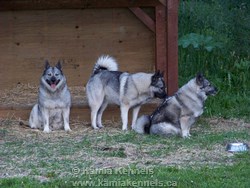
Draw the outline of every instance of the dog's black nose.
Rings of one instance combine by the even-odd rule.
[[[52,75],[51,82],[54,83],[56,82],[56,78],[53,76]]]

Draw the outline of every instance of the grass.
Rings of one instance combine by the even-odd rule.
[[[78,123],[76,124],[72,123],[73,132],[67,134],[63,131],[53,132],[50,134],[44,134],[39,131],[28,129],[18,125],[18,120],[9,120],[8,126],[2,123],[0,128],[2,135],[0,149],[1,166],[0,181],[0,187],[80,187],[84,185],[88,187],[92,184],[109,187],[115,185],[125,187],[144,187],[141,185],[146,185],[152,187],[160,186],[185,187],[189,186],[206,187],[245,187],[250,183],[247,175],[250,171],[250,160],[249,153],[232,154],[225,151],[226,144],[230,142],[240,141],[250,144],[250,137],[249,124],[243,121],[233,120],[202,118],[197,123],[191,131],[192,135],[192,139],[183,139],[179,137],[174,137],[166,138],[155,136],[143,135],[139,135],[132,132],[123,133],[120,129],[120,122],[106,123],[106,128],[100,131],[90,130],[88,125]]]
[[[52,182],[46,182],[41,184],[40,182],[34,179],[26,178],[21,178],[7,179],[1,182],[3,187],[18,187],[16,188],[25,187],[59,187],[63,188],[70,187],[89,187],[95,185],[101,187],[113,187],[110,185],[116,185],[124,187],[137,187],[139,184],[141,188],[146,185],[152,185],[150,187],[162,186],[163,187],[223,187],[248,187],[250,183],[248,176],[250,171],[245,165],[249,165],[249,159],[245,158],[247,161],[239,163],[233,166],[229,166],[211,169],[207,167],[203,167],[194,171],[194,169],[180,169],[172,167],[160,167],[154,168],[150,170],[135,170],[131,169],[115,170],[109,172],[110,174],[106,175],[107,171],[105,172],[96,172],[96,174],[86,176],[86,175],[75,178],[68,179],[62,180],[56,180]],[[235,172],[239,172],[236,175]],[[131,173],[132,175],[128,174]]]
[[[197,72],[203,72],[207,78],[211,81],[218,87],[219,91],[218,95],[207,102],[207,108],[204,115],[208,117],[213,116],[227,118],[240,118],[250,122],[250,97],[250,76],[249,72],[250,68],[250,63],[249,52],[250,46],[249,39],[250,29],[249,2],[245,0],[231,1],[220,0],[216,1],[189,0],[191,1],[180,1],[179,14],[179,82],[181,87],[191,78],[195,76]]]

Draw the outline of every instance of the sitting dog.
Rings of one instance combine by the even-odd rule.
[[[42,76],[41,75],[39,90],[38,103],[34,105],[34,106],[30,114],[29,122],[29,126],[32,128],[43,129],[43,131],[48,133],[52,130],[62,129],[64,127],[64,131],[70,131],[69,120],[70,111],[71,103],[71,96],[66,83],[66,79],[62,71],[60,62],[59,61],[55,67],[50,66],[47,60],[45,64],[45,69]]]
[[[209,95],[216,95],[217,91],[216,87],[212,86],[210,82],[201,74],[197,74],[197,76],[189,81],[189,82],[179,89],[175,95],[166,99],[153,113],[151,116],[147,115],[144,115],[139,118],[132,128],[135,132],[143,134],[143,133],[161,135],[165,136],[174,135],[180,135],[183,137],[187,137],[191,136],[190,131],[191,125],[193,125],[198,117],[202,115],[205,101]]]

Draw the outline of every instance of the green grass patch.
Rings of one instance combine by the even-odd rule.
[[[249,153],[241,154],[230,154],[225,151],[226,144],[230,142],[240,141],[250,143],[250,136],[248,125],[226,120],[220,121],[201,118],[194,126],[191,130],[192,137],[188,140],[177,136],[166,138],[154,135],[140,135],[130,131],[125,133],[117,131],[112,131],[114,128],[107,128],[107,131],[86,133],[77,130],[71,136],[63,132],[58,135],[55,133],[38,135],[35,139],[29,139],[37,132],[27,131],[26,136],[18,137],[23,128],[15,127],[10,127],[9,132],[4,135],[3,142],[0,146],[0,156],[2,163],[2,170],[0,182],[0,187],[70,187],[74,186],[79,187],[87,182],[92,183],[104,183],[99,185],[105,186],[109,183],[124,183],[120,186],[127,187],[142,187],[141,184],[138,186],[132,186],[130,182],[139,183],[144,183],[148,186],[153,187],[157,185],[184,187],[189,186],[208,187],[233,186],[232,181],[237,186],[245,186],[248,181],[245,176],[249,171]]]
[[[11,187],[16,188],[25,187],[44,187],[42,188],[57,187],[63,188],[70,187],[90,187],[94,186],[101,187],[111,187],[115,185],[119,187],[175,187],[209,187],[213,188],[218,187],[248,187],[250,183],[248,176],[250,172],[250,168],[248,168],[250,161],[249,154],[239,154],[234,158],[238,161],[234,165],[228,166],[219,166],[212,169],[208,166],[197,168],[188,167],[183,169],[176,167],[166,167],[158,166],[146,168],[138,168],[134,166],[127,168],[123,168],[100,170],[93,170],[85,171],[85,174],[76,177],[52,180],[53,181],[41,183],[33,178],[23,177],[25,178],[19,178],[1,179],[0,182],[1,187]],[[50,179],[55,177],[55,172],[51,172],[46,175]]]
[[[214,116],[226,118],[239,118],[250,122],[250,97],[250,76],[249,72],[250,68],[250,58],[249,54],[250,45],[249,41],[250,29],[249,3],[246,0],[232,1],[217,0],[219,1],[189,0],[191,1],[180,1],[179,14],[179,85],[182,86],[190,79],[195,76],[197,72],[203,72],[207,78],[211,81],[218,87],[219,91],[217,96],[208,99],[206,106],[205,116]]]

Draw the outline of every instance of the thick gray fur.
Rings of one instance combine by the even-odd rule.
[[[86,91],[89,105],[91,109],[91,124],[94,129],[102,128],[102,115],[108,104],[115,104],[120,106],[122,122],[122,129],[127,131],[128,117],[128,112],[130,108],[133,108],[133,112],[132,125],[135,123],[141,106],[150,100],[155,97],[161,98],[165,98],[166,94],[165,85],[162,74],[158,72],[154,74],[148,73],[140,73],[130,74],[126,72],[122,72],[118,71],[118,67],[116,62],[114,58],[109,56],[101,56],[97,61],[95,65],[91,76],[86,86]]]
[[[55,67],[51,67],[47,60],[46,62],[45,69],[40,79],[39,93],[38,98],[38,103],[34,105],[34,106],[30,114],[29,123],[30,128],[42,129],[47,133],[53,130],[63,129],[63,127],[65,131],[70,131],[69,120],[70,111],[71,103],[71,96],[66,83],[66,79],[61,69],[61,64],[59,61]]]
[[[190,137],[190,128],[195,122],[198,117],[202,115],[204,107],[205,101],[209,95],[214,95],[217,93],[217,89],[201,74],[197,74],[197,76],[189,81],[189,82],[179,89],[175,95],[171,97],[165,99],[165,101],[153,112],[151,116],[145,115],[140,117],[136,122],[132,128],[138,133],[143,134],[147,133],[165,136],[176,135],[180,135],[183,137]]]

